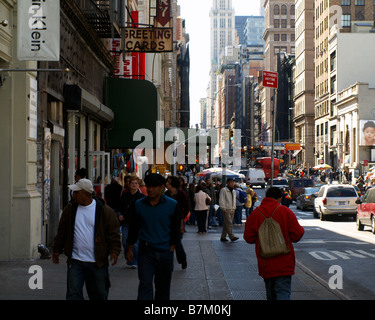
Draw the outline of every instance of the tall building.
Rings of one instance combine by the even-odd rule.
[[[217,81],[216,77],[222,55],[224,55],[226,45],[227,46],[231,46],[235,44],[235,13],[232,4],[232,0],[212,0],[212,7],[210,11],[210,27],[211,31],[210,44],[210,50],[211,68],[210,73],[209,96],[212,99],[209,99],[207,107],[207,123],[210,124],[212,113],[208,111],[214,107],[215,101],[217,97]]]
[[[352,171],[359,164],[349,159],[350,151],[349,145],[358,145],[353,131],[349,132],[350,126],[340,125],[337,113],[338,96],[341,91],[358,82],[368,82],[372,88],[372,80],[368,72],[371,68],[372,59],[366,56],[353,58],[350,60],[350,73],[343,63],[338,67],[338,57],[349,57],[350,53],[355,54],[358,47],[362,43],[359,39],[363,33],[373,33],[375,7],[373,1],[357,0],[353,1],[347,0],[330,0],[322,1],[314,0],[314,9],[315,28],[314,32],[315,42],[314,52],[315,56],[315,107],[315,164],[328,163],[336,169],[340,168],[348,173],[350,163]],[[348,50],[351,44],[357,43],[356,50]],[[353,33],[353,37],[348,42],[346,33]]]
[[[265,43],[265,71],[277,72],[277,55],[282,52],[294,55],[295,53],[295,0],[265,0],[264,4],[265,14],[265,30],[263,36]],[[271,141],[272,133],[272,117],[274,89],[263,87],[261,87],[260,100],[262,108],[262,126],[264,141],[266,142]]]
[[[301,144],[301,149],[293,153],[296,158],[297,162],[307,168],[314,164],[313,153],[314,155],[314,88],[315,90],[314,81],[314,5],[312,1],[308,0],[297,0],[295,10],[296,25],[295,30],[296,65],[294,71],[294,79],[295,83],[294,94],[294,108],[292,114],[294,114],[293,119],[295,134],[295,142]]]

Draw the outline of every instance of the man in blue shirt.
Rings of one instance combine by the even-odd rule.
[[[181,215],[180,211],[177,205],[177,201],[164,195],[165,185],[165,179],[159,174],[151,173],[145,177],[144,181],[146,185],[148,196],[142,199],[137,200],[135,204],[135,213],[129,227],[129,233],[127,241],[128,245],[126,256],[127,260],[132,261],[133,259],[132,247],[139,237],[138,270],[139,285],[138,290],[138,300],[170,300],[170,287],[173,269],[174,259],[174,249],[179,240],[180,231]],[[155,297],[154,295],[153,284],[155,282]]]

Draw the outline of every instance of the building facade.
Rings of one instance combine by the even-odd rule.
[[[37,89],[36,81],[37,73],[33,71],[27,72],[16,72],[0,71],[0,96],[1,106],[0,129],[0,148],[2,156],[0,160],[0,199],[2,206],[0,213],[0,260],[9,260],[37,256],[37,246],[40,242],[41,236],[41,195],[36,186],[37,180],[37,144],[35,108],[36,100],[35,93]],[[34,70],[38,67],[36,61],[17,61],[17,2],[12,0],[1,0],[0,5],[0,65],[2,69],[25,69]]]
[[[372,66],[372,60],[368,56],[368,49],[360,49],[364,45],[362,41],[364,37],[369,40],[373,31],[374,7],[372,1],[349,1],[329,0],[321,2],[315,0],[315,29],[314,33],[315,43],[315,128],[315,164],[328,163],[336,170],[349,170],[348,166],[342,166],[345,160],[340,157],[342,144],[337,118],[337,108],[336,104],[338,100],[337,94],[357,82],[368,82],[371,89],[373,80],[368,76]],[[364,56],[358,59],[358,52],[363,52]],[[350,62],[350,68],[345,64]],[[354,171],[353,166],[350,170]]]
[[[0,161],[0,198],[3,204],[0,213],[0,260],[28,259],[37,257],[39,244],[51,246],[63,208],[71,198],[68,185],[74,182],[75,171],[82,167],[87,169],[87,177],[93,181],[96,195],[104,197],[104,186],[110,182],[111,176],[117,169],[115,156],[119,150],[109,147],[108,133],[112,131],[116,113],[109,107],[107,90],[109,80],[129,77],[134,84],[146,83],[155,90],[154,113],[158,116],[157,120],[169,121],[168,126],[189,126],[189,63],[188,36],[185,32],[184,21],[178,13],[177,0],[171,1],[171,13],[173,17],[174,43],[173,51],[169,53],[149,54],[127,52],[124,57],[128,60],[137,57],[129,74],[114,77],[117,67],[114,55],[120,53],[112,50],[111,40],[120,38],[120,27],[130,22],[151,25],[148,2],[135,0],[123,2],[67,0],[61,1],[59,10],[60,33],[55,36],[60,39],[60,58],[56,61],[18,61],[17,56],[17,0],[0,0],[0,97],[2,110],[0,120],[0,148],[3,154]],[[123,126],[122,135],[132,137],[134,132]],[[127,172],[135,171],[134,159],[129,162],[129,169],[125,160]],[[137,102],[137,96],[130,92],[124,99]],[[144,117],[138,117],[141,127]],[[160,111],[168,108],[164,115]],[[125,109],[131,106],[124,103]],[[135,154],[130,150],[130,157]]]
[[[295,152],[296,162],[303,165],[304,169],[314,165],[314,142],[315,138],[314,131],[314,89],[315,91],[314,77],[314,2],[307,0],[297,0],[295,7],[295,16],[296,20],[295,29],[295,55],[296,59],[294,75],[294,81],[295,85],[294,92],[294,107],[292,111],[293,119],[295,143],[301,143],[301,149]]]
[[[264,2],[265,16],[265,30],[263,36],[265,43],[265,71],[277,72],[277,55],[282,52],[294,55],[295,53],[295,1],[293,0],[278,1],[274,0],[267,0]],[[274,98],[274,89],[263,87],[261,87],[260,101],[262,105],[262,123],[265,131],[264,135],[266,143],[271,141],[272,133],[272,112],[274,105],[273,96]]]

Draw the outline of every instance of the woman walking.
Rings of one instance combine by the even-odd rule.
[[[195,217],[197,221],[198,227],[198,233],[201,234],[207,232],[206,226],[207,224],[207,214],[209,206],[209,205],[211,201],[210,195],[209,197],[207,193],[205,193],[200,185],[198,185],[196,189],[196,192],[194,196],[195,208]]]

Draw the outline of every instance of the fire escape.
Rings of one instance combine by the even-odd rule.
[[[97,34],[101,38],[119,38],[121,33],[120,31],[121,23],[121,7],[122,1],[104,0],[74,0],[78,5]]]

